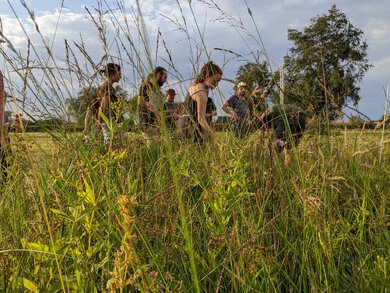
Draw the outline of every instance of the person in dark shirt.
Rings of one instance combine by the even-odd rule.
[[[263,128],[269,128],[273,129],[274,135],[274,143],[275,147],[278,152],[283,152],[285,158],[285,162],[288,162],[288,151],[294,146],[298,145],[306,128],[307,115],[300,107],[290,104],[275,104],[260,115],[260,120],[263,124]]]
[[[233,132],[236,137],[242,138],[246,136],[249,132],[250,128],[252,124],[251,117],[250,102],[246,94],[246,85],[244,82],[240,82],[237,86],[236,90],[236,94],[232,96],[222,105],[222,109],[232,118],[231,127]]]
[[[176,129],[176,122],[179,118],[179,117],[176,105],[174,100],[175,98],[176,93],[174,89],[170,89],[166,90],[166,99],[164,103],[164,113],[166,124],[168,128],[168,129],[172,130]]]
[[[166,81],[168,76],[166,68],[161,67],[156,67],[152,73],[148,75],[148,77],[142,83],[139,90],[138,102],[138,106],[139,118],[141,127],[145,130],[151,126],[156,126],[158,123],[158,119],[161,119],[160,111],[163,105],[164,96],[161,91],[161,88]]]

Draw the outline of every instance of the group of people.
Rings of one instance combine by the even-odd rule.
[[[210,96],[210,92],[217,87],[223,75],[221,67],[209,60],[203,67],[193,83],[189,86],[184,103],[185,113],[180,116],[174,100],[176,95],[175,89],[168,89],[164,95],[161,89],[168,77],[168,71],[162,67],[156,67],[140,85],[138,97],[138,110],[140,126],[142,130],[167,128],[172,131],[178,125],[182,133],[197,142],[203,142],[207,137],[212,140],[216,140],[216,135],[210,124],[212,116],[216,115],[216,108]],[[231,127],[235,136],[242,138],[246,136],[254,129],[273,129],[274,141],[277,150],[289,149],[294,145],[298,144],[306,125],[306,113],[296,106],[285,104],[275,104],[271,107],[267,107],[266,99],[268,92],[256,86],[251,93],[247,93],[247,86],[243,81],[236,85],[236,93],[222,105],[222,109],[232,118]],[[87,139],[94,119],[97,130],[102,132],[104,144],[108,146],[112,138],[112,125],[121,121],[121,116],[113,110],[118,101],[113,84],[121,79],[121,69],[119,65],[109,62],[101,71],[105,77],[103,84],[98,88],[97,97],[90,105],[86,114],[84,134]]]
[[[175,101],[176,91],[168,88],[164,96],[161,89],[167,80],[168,72],[164,67],[156,67],[140,85],[138,97],[138,107],[139,121],[142,131],[164,128],[168,130],[179,129],[183,136],[190,138],[194,142],[203,143],[207,137],[215,141],[217,137],[210,125],[212,117],[218,113],[213,101],[210,97],[210,92],[217,87],[222,78],[223,72],[218,65],[210,61],[205,64],[193,83],[189,86],[184,103],[185,112],[183,113],[177,109]],[[249,94],[246,83],[241,82],[236,85],[236,93],[227,100],[222,106],[223,111],[231,117],[231,129],[236,137],[243,138],[254,130],[260,130],[259,133],[272,129],[273,142],[277,151],[282,152],[286,155],[289,149],[298,144],[306,127],[306,113],[296,106],[287,104],[277,104],[267,107],[266,98],[269,92],[257,87]],[[121,80],[122,74],[120,64],[108,63],[100,71],[105,77],[104,81],[97,89],[96,96],[90,103],[86,113],[84,132],[84,141],[89,142],[93,139],[95,132],[101,136],[106,147],[110,145],[116,137],[117,125],[123,122],[123,102],[119,97],[113,85]],[[9,139],[6,131],[4,115],[4,109],[6,97],[2,76],[0,71],[0,126],[1,130],[0,141],[0,180],[4,180],[7,166],[7,152],[9,148]]]

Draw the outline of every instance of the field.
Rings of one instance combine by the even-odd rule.
[[[219,133],[218,144],[208,143],[200,146],[170,139],[166,136],[152,138],[139,134],[128,134],[124,145],[107,152],[96,146],[84,147],[78,134],[66,136],[45,133],[12,135],[13,156],[10,176],[2,191],[0,225],[0,288],[2,292],[28,290],[34,292],[74,291],[81,292],[259,292],[282,291],[387,292],[389,288],[389,259],[390,245],[389,224],[390,132],[385,132],[383,148],[380,148],[381,133],[370,130],[358,131],[336,130],[326,136],[308,132],[287,165],[265,144],[258,145],[256,136],[240,141],[234,139],[230,133]]]

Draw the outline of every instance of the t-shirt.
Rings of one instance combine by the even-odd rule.
[[[172,103],[165,101],[163,107],[164,105],[164,111],[166,111],[170,110],[172,113],[176,111],[176,105],[173,101]],[[166,120],[167,126],[171,128],[175,126],[175,121],[174,117],[167,117]]]
[[[206,109],[206,114],[210,114],[215,111],[217,110],[217,109],[213,101],[210,97],[208,97]],[[212,120],[212,116],[208,116],[210,117],[207,117],[207,121],[209,125],[211,124]]]
[[[153,109],[160,109],[160,105],[162,105],[162,96],[163,98],[161,91],[157,92],[153,89],[155,89],[153,85],[150,81],[146,80],[141,84],[139,92],[139,96],[144,98],[145,102],[149,102]],[[141,120],[143,121],[140,123],[155,124],[157,120],[156,113],[150,112],[147,108],[142,105],[139,105],[139,109],[138,107],[140,119]]]
[[[250,117],[250,112],[249,101],[245,98],[241,99],[236,95],[234,95],[228,99],[227,104],[235,113],[239,116],[240,120],[236,121],[233,120],[232,123],[235,124],[240,123],[238,124],[246,123],[247,121]]]

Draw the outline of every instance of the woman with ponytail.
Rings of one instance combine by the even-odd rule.
[[[206,115],[206,111],[209,93],[209,91],[214,89],[218,84],[222,77],[223,72],[219,66],[210,61],[202,67],[200,74],[197,77],[194,83],[190,86],[188,90],[188,94],[185,102],[188,111],[189,117],[192,121],[194,125],[194,137],[196,141],[203,141],[205,136],[206,135],[215,140],[215,133],[211,128],[207,121]]]

